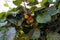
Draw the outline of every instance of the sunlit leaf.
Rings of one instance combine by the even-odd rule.
[[[0,22],[0,27],[3,26],[5,26],[7,24],[7,20],[6,22]]]
[[[13,2],[15,5],[20,6],[20,5],[23,0],[17,0]]]
[[[5,13],[0,13],[0,18],[2,18],[4,14]]]
[[[24,34],[23,30],[20,30],[20,33],[23,34]]]
[[[37,0],[28,0],[29,4],[27,5],[33,6],[37,4],[38,4]]]
[[[18,11],[18,7],[16,8],[14,8],[8,11],[7,13],[10,14],[13,12],[17,12]]]
[[[6,3],[3,5],[6,7],[8,7],[8,4]]]

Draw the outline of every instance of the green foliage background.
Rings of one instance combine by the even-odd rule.
[[[10,30],[9,28],[14,27],[15,29],[14,29],[15,31],[13,31],[14,33],[17,33],[15,34],[14,40],[38,40],[40,37],[42,40],[52,40],[52,39],[48,39],[47,35],[50,33],[53,33],[58,31],[56,31],[57,29],[60,28],[60,0],[57,0],[56,2],[52,2],[52,0],[44,0],[42,2],[38,2],[37,0],[16,0],[16,1],[13,1],[14,4],[17,6],[17,8],[14,8],[8,11],[8,12],[2,12],[2,13],[0,13],[0,33],[2,30],[9,29],[3,32],[3,34],[5,34],[5,35],[3,35],[3,38],[2,39],[0,38],[1,40],[6,40],[4,38],[7,38],[5,37],[6,35],[5,33]],[[34,23],[28,24],[25,22],[24,21],[26,21],[24,17],[24,14],[30,14],[33,18],[34,19]],[[30,9],[28,9],[26,7],[22,7],[20,4],[25,1],[25,2],[30,2],[27,4],[32,7]],[[35,6],[36,4],[41,4],[41,7],[38,8]],[[42,29],[43,31],[46,34],[42,36],[40,35],[41,33]],[[54,6],[49,7],[50,4],[52,4],[52,3],[54,4]],[[54,29],[52,29],[52,27],[56,29],[55,31],[53,32]],[[6,3],[5,6],[9,6]],[[57,25],[59,25],[58,27]],[[50,30],[50,32],[48,32]],[[44,39],[42,39],[43,37]],[[34,14],[34,15],[31,15]],[[15,13],[17,13],[15,14]],[[53,40],[54,40],[55,38]],[[17,14],[18,14],[18,15]],[[16,15],[16,16],[15,16]],[[54,25],[55,25],[55,26]],[[47,31],[48,30],[48,31]],[[12,32],[12,31],[11,31]],[[16,31],[16,32],[15,32]],[[51,32],[52,31],[52,32]],[[12,39],[11,40],[12,40]]]

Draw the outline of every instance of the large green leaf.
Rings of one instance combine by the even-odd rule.
[[[14,27],[6,28],[7,27],[3,28],[0,32],[0,40],[13,40],[16,34],[16,31]]]
[[[17,23],[16,19],[8,19],[9,22],[13,24],[16,24]]]
[[[38,23],[45,23],[51,21],[51,16],[47,14],[42,14],[44,15],[37,15],[36,20]]]
[[[20,6],[20,5],[23,0],[17,0],[12,2],[14,3],[14,4],[18,6]]]
[[[32,29],[29,33],[30,39],[36,39],[40,37],[40,30],[36,28],[37,29]]]
[[[14,38],[16,34],[16,32],[15,27],[10,27],[8,31],[6,32],[6,36],[5,40],[14,40]]]
[[[49,32],[51,33],[47,34],[47,40],[60,40],[60,35],[57,33],[55,32],[53,33]]]
[[[0,18],[0,22],[4,22],[6,19],[7,18]]]
[[[57,15],[53,15],[52,17],[52,21],[54,21],[58,18]]]
[[[0,22],[0,27],[3,26],[5,26],[7,24],[7,20],[6,22]]]
[[[59,9],[57,9],[54,7],[50,7],[49,9],[48,7],[46,14],[53,15],[57,14],[58,12],[59,14]]]
[[[5,27],[2,27],[0,30],[0,40],[5,40],[6,34],[6,32],[9,30]]]

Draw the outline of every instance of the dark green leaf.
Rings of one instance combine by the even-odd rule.
[[[51,33],[47,34],[47,40],[60,40],[60,35],[57,33],[55,32],[53,33],[49,32]]]
[[[31,39],[36,39],[40,37],[40,30],[36,28],[37,29],[34,29],[29,32],[30,38]]]
[[[51,16],[47,14],[42,14],[44,15],[37,15],[36,20],[38,23],[45,23],[51,21]]]
[[[13,24],[16,24],[16,22],[17,24],[16,19],[8,19],[9,22]]]
[[[52,17],[52,21],[55,21],[57,19],[57,15],[53,15]]]

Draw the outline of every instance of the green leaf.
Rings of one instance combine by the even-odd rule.
[[[22,30],[19,31],[21,32],[19,33],[24,34],[24,31]]]
[[[20,6],[20,5],[23,0],[17,0],[12,2],[14,3],[14,4],[18,6]]]
[[[37,15],[36,20],[38,23],[45,23],[51,21],[51,16],[47,14],[42,14],[44,15]]]
[[[3,26],[5,26],[7,24],[7,20],[6,22],[0,22],[0,27]]]
[[[48,1],[49,0],[42,0],[42,3],[44,3]]]
[[[16,8],[14,8],[8,11],[13,12],[15,12],[19,10]]]
[[[5,27],[2,27],[1,31],[0,29],[0,40],[5,40],[6,36],[6,32],[9,30]]]
[[[4,14],[5,13],[0,13],[0,18],[2,18]]]
[[[28,0],[28,2],[35,2],[35,0]]]
[[[38,3],[37,0],[28,0],[29,4],[27,5],[33,6],[37,4]]]
[[[48,7],[46,14],[53,15],[57,14],[58,12],[59,14],[59,9],[57,9],[54,7],[50,7],[49,9]]]
[[[23,37],[20,37],[20,40],[25,40],[25,39],[24,35]]]
[[[42,0],[42,3],[51,2],[51,0]]]
[[[7,18],[0,18],[0,22],[4,22],[6,19]]]
[[[9,22],[13,24],[16,24],[17,23],[16,19],[8,19]]]
[[[18,20],[17,23],[18,21],[17,25],[20,26],[21,26],[21,25],[23,21],[24,20]]]
[[[47,34],[47,40],[60,40],[60,35],[57,33],[55,32],[53,33],[49,32],[51,33]]]
[[[5,40],[13,40],[16,34],[16,32],[15,27],[10,27],[6,33],[6,35]]]
[[[6,7],[8,7],[8,4],[6,3],[3,5]]]
[[[37,29],[32,29],[29,33],[30,39],[36,39],[40,37],[40,30],[36,28]]]
[[[51,3],[51,0],[41,0],[43,1],[39,4],[41,4],[41,8],[45,8],[47,6]]]
[[[60,4],[59,7],[57,8],[60,8]]]
[[[52,21],[54,21],[58,18],[57,15],[53,15],[52,17]]]
[[[7,28],[5,27],[6,28],[2,27],[4,28],[0,31],[0,40],[13,40],[16,34],[16,31],[14,27]]]
[[[1,20],[2,18],[6,18],[8,12],[1,12],[0,15]]]

